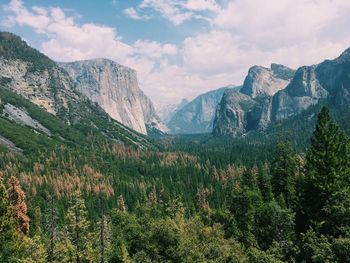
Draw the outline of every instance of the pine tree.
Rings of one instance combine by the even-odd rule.
[[[13,219],[10,215],[8,194],[5,186],[4,181],[2,174],[0,174],[0,261],[5,263],[10,262],[14,262],[14,258],[18,252],[19,243],[18,232],[15,223]]]
[[[118,211],[125,213],[127,210],[123,196],[124,195],[120,195],[117,200],[117,207]]]
[[[211,213],[212,215],[212,210],[209,205],[208,198],[209,194],[210,196],[210,191],[208,188],[204,187],[200,187],[197,192],[197,206],[204,219],[208,222],[210,221]]]
[[[10,209],[12,216],[18,220],[18,230],[24,234],[28,234],[30,225],[29,224],[29,218],[27,215],[27,206],[25,200],[25,194],[21,187],[19,182],[17,178],[15,176],[11,176],[8,180],[8,184],[9,186],[7,190],[9,200],[10,204]]]
[[[89,222],[87,219],[87,213],[84,200],[83,200],[80,192],[77,192],[72,196],[71,205],[68,209],[66,217],[67,229],[70,240],[74,247],[74,261],[77,263],[89,261],[88,256],[88,250],[91,243],[89,239],[88,232]]]
[[[277,144],[276,150],[273,161],[272,160],[271,171],[272,178],[271,180],[273,192],[276,198],[279,197],[283,197],[287,207],[290,208],[294,208],[297,202],[296,191],[296,181],[297,165],[296,158],[292,151],[289,142],[282,142]]]
[[[321,112],[319,113],[315,131],[311,140],[311,146],[307,154],[306,159],[305,177],[303,187],[302,208],[298,216],[301,229],[305,231],[310,226],[321,232],[323,235],[336,234],[339,230],[340,225],[334,225],[334,220],[330,220],[332,216],[331,209],[344,205],[343,213],[350,214],[346,210],[350,209],[348,198],[339,198],[339,196],[349,196],[348,191],[350,165],[349,164],[349,138],[339,128],[331,118],[328,108],[322,108]],[[337,218],[340,220],[349,220],[349,218]],[[340,224],[348,225],[350,221],[344,222]]]
[[[99,203],[100,209],[100,219],[98,223],[98,234],[95,236],[98,236],[99,257],[98,262],[103,263],[108,262],[108,254],[110,254],[111,240],[111,228],[110,221],[107,217],[105,213],[105,211],[102,198]],[[122,211],[119,210],[119,197],[118,200],[118,211],[123,212],[121,213],[126,213],[126,209]],[[123,201],[121,206],[125,208],[124,200],[122,199]]]
[[[258,177],[258,185],[262,196],[265,202],[270,202],[273,198],[272,188],[271,181],[271,177],[269,173],[269,169],[267,164],[262,167],[260,167]]]
[[[48,256],[47,261],[50,262],[55,262],[57,254],[57,249],[56,247],[59,240],[58,239],[58,225],[57,227],[58,214],[54,197],[52,196],[50,201],[49,202],[49,208],[47,214],[46,232],[48,237],[47,254]]]

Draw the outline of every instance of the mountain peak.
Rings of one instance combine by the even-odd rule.
[[[350,59],[350,47],[344,51],[340,56],[340,58],[345,58]]]
[[[282,65],[272,64],[271,69],[260,66],[254,66],[249,69],[248,74],[244,81],[243,88],[242,86],[241,92],[253,98],[260,96],[272,96],[278,91],[285,88],[290,81],[289,75],[293,73],[294,76],[294,71]]]

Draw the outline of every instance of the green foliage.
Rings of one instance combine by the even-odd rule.
[[[331,118],[328,108],[323,108],[319,115],[315,131],[311,140],[311,146],[306,157],[306,166],[302,200],[303,207],[300,216],[305,224],[303,230],[311,226],[325,234],[336,235],[340,234],[338,230],[339,224],[335,224],[330,219],[332,211],[336,210],[340,213],[345,213],[345,218],[340,219],[345,226],[350,224],[348,213],[349,201],[348,189],[350,165],[349,162],[349,139],[338,127]]]
[[[16,173],[27,196],[32,231],[25,237],[17,231],[18,222],[7,213],[6,185],[0,187],[1,201],[1,238],[13,241],[0,244],[1,255],[4,262],[21,262],[21,256],[32,262],[73,262],[328,262],[346,262],[349,258],[350,193],[348,185],[347,137],[332,125],[332,121],[323,110],[304,166],[302,154],[296,155],[287,143],[276,144],[275,151],[267,150],[273,146],[249,137],[246,141],[215,142],[204,136],[176,139],[168,145],[163,140],[163,150],[152,149],[142,150],[112,142],[108,137],[101,136],[97,130],[91,130],[88,122],[69,126],[56,117],[48,115],[25,101],[18,100],[16,105],[27,110],[29,114],[44,123],[54,133],[51,138],[3,118],[2,134],[25,150],[23,155],[16,155],[2,149],[0,153],[0,171],[5,179]],[[315,194],[321,197],[311,202],[323,202],[319,209],[308,212],[314,204],[308,201]],[[3,96],[8,103],[15,104],[17,96],[3,91]],[[257,153],[258,149],[265,149],[266,154]],[[194,138],[199,139],[193,144],[188,143]],[[67,128],[62,133],[59,128]]]
[[[7,32],[0,32],[0,56],[6,59],[11,60],[20,59],[18,60],[30,61],[33,63],[29,65],[28,71],[30,72],[39,71],[43,71],[52,67],[56,64],[50,59],[35,49],[28,46],[26,42],[19,37],[11,33]]]
[[[302,256],[306,261],[307,262],[323,263],[324,262],[335,262],[334,254],[333,254],[331,242],[324,236],[322,235],[318,236],[316,232],[312,229],[309,229],[302,237],[302,248],[303,252]]]
[[[297,164],[296,157],[293,153],[288,142],[283,142],[277,144],[276,150],[274,156],[271,167],[271,172],[272,176],[271,180],[273,192],[276,198],[283,198],[288,208],[295,208],[297,203],[296,189],[297,173],[298,169]]]
[[[332,249],[335,256],[336,261],[339,262],[350,262],[350,238],[345,238],[341,237],[334,240],[332,245]]]
[[[70,242],[72,246],[70,253],[71,255],[71,259],[78,263],[81,262],[89,262],[93,261],[91,257],[93,253],[92,250],[92,243],[90,238],[90,234],[88,230],[89,226],[89,222],[87,219],[87,213],[84,201],[81,196],[80,192],[75,192],[71,199],[71,206],[67,209],[66,222],[67,235]]]

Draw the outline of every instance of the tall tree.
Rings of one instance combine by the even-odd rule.
[[[331,210],[344,205],[343,214],[349,214],[349,175],[350,169],[349,160],[349,138],[339,128],[331,118],[329,110],[323,107],[320,113],[319,113],[315,131],[311,140],[311,146],[307,154],[306,159],[305,177],[303,185],[303,189],[302,208],[299,214],[299,221],[301,226],[301,230],[306,230],[310,226],[317,229],[323,234],[328,235],[328,234],[335,235],[339,234],[340,224],[349,225],[349,218],[337,218],[341,221],[334,225],[334,220],[331,220],[332,216]]]
[[[51,196],[51,198],[49,202],[49,206],[46,218],[46,232],[48,237],[47,254],[48,256],[47,261],[50,262],[55,262],[56,260],[57,252],[57,248],[56,248],[58,241],[58,228],[57,223],[58,217],[58,213],[55,200],[53,196]]]
[[[288,208],[294,208],[297,202],[296,197],[296,179],[297,165],[296,158],[294,154],[291,149],[289,142],[285,141],[277,144],[277,145],[271,167],[271,172],[272,178],[271,180],[273,192],[276,198],[284,197],[283,198]]]
[[[0,173],[0,262],[14,262],[13,260],[16,253],[18,253],[18,248],[19,244],[18,234],[15,223],[11,216],[10,217],[9,204],[8,193],[6,189],[3,176]]]
[[[85,262],[89,261],[89,249],[91,249],[90,244],[88,229],[89,225],[89,221],[87,219],[87,212],[85,204],[80,192],[77,192],[72,196],[71,205],[68,210],[66,217],[67,227],[69,238],[74,247],[74,260],[76,263]]]
[[[24,234],[28,234],[30,225],[29,224],[29,218],[27,215],[27,206],[25,200],[25,194],[20,185],[19,181],[15,176],[11,176],[8,180],[8,187],[7,191],[10,204],[10,209],[12,216],[18,220],[18,230],[22,232]]]

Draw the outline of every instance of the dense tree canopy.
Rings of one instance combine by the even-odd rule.
[[[88,135],[90,143],[78,146],[54,145],[18,155],[1,148],[0,155],[0,262],[350,262],[350,192],[349,187],[350,165],[349,138],[333,121],[328,110],[324,108],[320,113],[309,148],[305,153],[296,151],[288,141],[283,140],[275,145],[269,156],[258,154],[254,156],[252,146],[263,147],[257,143],[238,141],[227,144],[209,142],[206,147],[197,147],[196,143],[184,138],[182,143],[166,141],[162,150],[142,150],[107,141],[93,134]]]

